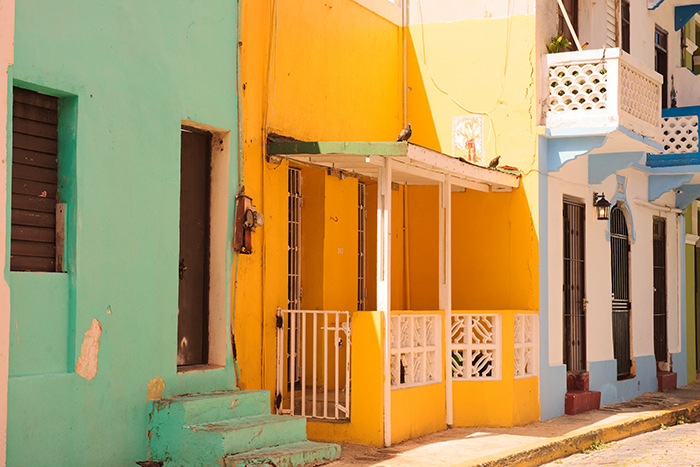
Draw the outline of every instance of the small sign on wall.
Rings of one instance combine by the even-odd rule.
[[[465,115],[461,116],[453,116],[452,127],[452,142],[453,156],[463,158],[472,163],[484,166],[484,144],[483,137],[484,117],[481,115]]]

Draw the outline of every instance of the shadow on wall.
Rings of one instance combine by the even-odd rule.
[[[433,86],[428,75],[424,76],[427,81],[424,80],[416,50],[416,45],[413,39],[413,35],[409,33],[408,38],[407,64],[408,74],[408,108],[410,109],[409,120],[412,124],[413,133],[411,142],[441,152],[451,153],[451,148],[441,148],[437,132],[436,124],[426,90],[427,85]]]
[[[531,213],[524,188],[522,186],[510,193],[484,193],[471,190],[461,193],[453,193],[452,234],[452,277],[453,309],[477,309],[489,310],[538,309],[538,241]]]

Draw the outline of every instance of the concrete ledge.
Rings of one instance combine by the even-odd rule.
[[[693,418],[700,415],[700,399],[671,409],[649,412],[642,415],[633,416],[610,424],[574,431],[569,434],[507,451],[494,455],[484,457],[461,463],[453,464],[453,467],[498,467],[507,465],[530,466],[536,466],[559,459],[586,449],[595,443],[601,442],[606,443],[619,440],[658,429],[663,424],[668,426],[675,425],[679,417]]]

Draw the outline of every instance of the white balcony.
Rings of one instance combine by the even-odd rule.
[[[546,55],[549,95],[545,104],[546,119],[545,124],[548,129],[590,128],[588,134],[605,133],[616,130],[627,130],[660,143],[662,139],[661,118],[661,96],[662,76],[620,49],[588,50]]]

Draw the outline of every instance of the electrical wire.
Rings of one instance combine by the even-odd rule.
[[[489,121],[491,131],[489,131],[484,148],[484,152],[488,145],[492,132],[494,137],[494,149],[497,157],[498,155],[498,138],[493,119],[490,114],[494,110],[498,107],[498,104],[503,96],[505,91],[503,80],[507,72],[510,40],[512,29],[512,21],[514,4],[512,0],[508,0],[508,11],[507,16],[504,66],[502,74],[499,77],[499,83],[501,91],[494,104],[491,108],[485,111],[475,111],[468,109],[462,105],[447,91],[441,88],[433,77],[427,64],[427,59],[425,47],[424,21],[423,17],[421,0],[418,0],[418,6],[421,28],[421,37],[423,57],[423,64],[428,75],[431,81],[437,90],[446,96],[458,107],[469,114],[486,116]]]

